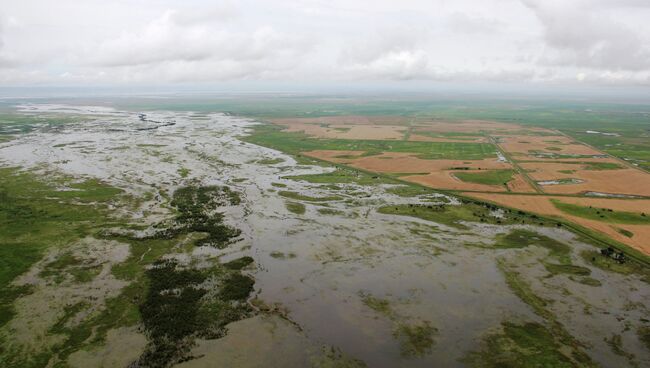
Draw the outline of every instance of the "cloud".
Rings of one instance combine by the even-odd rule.
[[[633,0],[454,0],[412,0],[398,4],[391,0],[327,1],[316,0],[220,1],[143,0],[136,2],[106,2],[99,0],[60,0],[55,3],[44,0],[23,0],[0,4],[0,49],[0,82],[7,84],[117,84],[153,84],[267,80],[279,83],[288,82],[332,81],[360,83],[366,81],[486,81],[548,83],[648,84],[650,52],[650,2]]]
[[[650,34],[636,31],[628,26],[609,17],[606,12],[598,11],[593,8],[592,4],[582,1],[530,0],[523,0],[524,4],[534,11],[543,26],[543,39],[548,48],[542,59],[545,63],[583,67],[614,71],[641,71],[650,69]],[[614,2],[601,0],[600,5],[614,7]],[[627,5],[641,5],[634,1],[626,1]]]
[[[493,34],[502,31],[505,26],[503,22],[493,18],[488,18],[477,15],[457,12],[450,15],[448,22],[449,28],[454,32],[472,34]]]

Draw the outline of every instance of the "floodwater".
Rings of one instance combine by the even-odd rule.
[[[290,322],[270,315],[237,322],[229,329],[234,333],[220,340],[199,342],[195,355],[206,357],[185,363],[189,366],[202,366],[213,351],[238,366],[253,366],[271,351],[285,355],[279,366],[303,365],[320,346],[329,346],[372,367],[398,367],[464,366],[460,360],[470,351],[480,351],[483,337],[499,329],[502,322],[545,321],[510,290],[496,262],[500,258],[517,270],[539,296],[551,301],[548,307],[595,361],[604,366],[650,365],[650,354],[637,338],[635,329],[642,319],[649,320],[650,289],[638,277],[608,273],[592,267],[592,276],[603,284],[597,287],[580,284],[563,275],[548,277],[539,259],[545,250],[536,248],[491,250],[495,235],[509,232],[513,227],[469,224],[462,230],[418,219],[380,214],[375,210],[384,204],[419,203],[422,198],[404,198],[385,192],[386,186],[339,185],[341,189],[283,178],[287,176],[327,172],[333,168],[300,165],[283,153],[238,140],[257,122],[218,113],[201,114],[158,111],[126,112],[103,107],[30,104],[20,107],[25,114],[70,114],[86,116],[88,120],[59,127],[39,129],[0,146],[0,166],[20,166],[44,173],[57,172],[84,178],[97,178],[144,199],[138,208],[125,214],[137,222],[152,224],[169,217],[163,194],[190,183],[227,185],[242,193],[242,205],[225,208],[227,222],[243,230],[243,239],[224,250],[196,248],[190,256],[198,259],[217,255],[227,260],[249,254],[257,261],[255,295],[267,305],[283,310]],[[395,332],[399,326],[427,323],[436,329],[430,351],[418,357],[403,354],[403,341]],[[278,190],[288,190],[311,196],[339,196],[343,199],[324,203],[304,202],[307,212],[298,215],[288,211]],[[576,254],[587,247],[564,229],[524,227],[573,245],[573,264],[589,267]],[[381,313],[364,304],[364,295],[388,301],[392,314]],[[623,336],[623,347],[634,359],[618,354],[605,342],[614,332]],[[86,362],[91,358],[86,353],[70,357]],[[338,210],[337,214],[321,214],[319,208]],[[244,357],[237,353],[237,346],[246,346]],[[263,164],[259,160],[278,159],[279,163]],[[361,191],[370,194],[362,199],[352,193]],[[277,188],[273,183],[285,184],[287,188]]]

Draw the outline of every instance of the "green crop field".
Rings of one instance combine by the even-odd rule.
[[[512,179],[514,172],[513,170],[488,170],[490,171],[468,172],[454,172],[454,176],[463,181],[472,183],[490,185],[504,185]]]
[[[619,211],[614,211],[610,209],[590,207],[591,206],[583,206],[572,204],[562,202],[558,200],[552,200],[552,203],[560,210],[568,214],[594,220],[612,223],[631,224],[650,224],[650,214]]]

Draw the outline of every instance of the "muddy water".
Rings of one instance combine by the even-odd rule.
[[[603,339],[624,330],[624,347],[635,354],[637,362],[650,364],[650,357],[634,336],[634,329],[625,330],[625,325],[648,317],[649,289],[637,279],[592,270],[592,276],[604,284],[600,287],[583,286],[561,276],[546,279],[542,264],[536,261],[543,251],[535,247],[522,250],[492,250],[467,244],[492,244],[495,235],[510,230],[506,227],[470,225],[470,230],[461,230],[420,220],[379,214],[374,210],[384,204],[419,202],[419,198],[402,198],[386,193],[382,186],[341,185],[342,190],[333,190],[321,185],[283,179],[284,176],[319,173],[332,169],[297,165],[294,159],[280,152],[239,141],[255,122],[218,113],[203,115],[157,111],[145,112],[147,121],[140,119],[137,112],[121,112],[106,108],[53,105],[24,105],[25,114],[54,113],[84,115],[88,120],[51,131],[41,130],[0,145],[0,164],[17,165],[47,173],[52,170],[76,176],[99,178],[140,198],[150,192],[152,197],[127,214],[137,221],[153,224],[169,216],[163,194],[188,183],[226,184],[243,193],[243,204],[226,209],[228,221],[243,231],[243,239],[226,250],[194,249],[192,257],[220,254],[226,259],[250,254],[258,265],[255,275],[257,296],[268,305],[279,305],[299,328],[300,338],[286,332],[306,346],[329,345],[373,367],[463,366],[459,360],[469,351],[479,350],[482,336],[498,328],[502,321],[543,321],[509,289],[495,261],[501,256],[513,265],[526,265],[519,270],[537,294],[553,301],[551,309],[574,336],[586,345],[591,356],[604,366],[628,366],[626,358],[612,352]],[[394,332],[401,325],[415,325],[426,321],[437,329],[431,351],[423,356],[405,356]],[[305,215],[291,214],[272,183],[286,183],[287,189],[311,196],[342,196],[343,200],[318,204],[303,202],[307,208]],[[269,345],[268,336],[255,333],[254,320],[233,329],[238,334],[222,344],[243,339]],[[562,229],[537,229],[548,236],[571,243],[578,250],[586,247]],[[389,301],[391,315],[373,310],[363,303],[363,294]],[[196,349],[221,351],[229,346],[207,341]],[[341,211],[341,215],[324,215],[316,211],[324,206]],[[262,159],[282,159],[278,164],[260,164]],[[371,195],[360,199],[350,194],[360,190]],[[299,349],[289,349],[291,354],[303,354]],[[574,264],[585,265],[575,255]],[[584,314],[586,304],[594,313]],[[286,360],[304,362],[304,357]],[[157,125],[154,121],[175,123]]]

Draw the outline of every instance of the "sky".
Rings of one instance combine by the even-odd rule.
[[[0,0],[0,86],[185,85],[206,85],[222,83],[326,83],[357,84],[372,83],[451,84],[480,83],[550,85],[649,87],[650,78],[650,0],[280,0],[240,1],[168,0]]]

